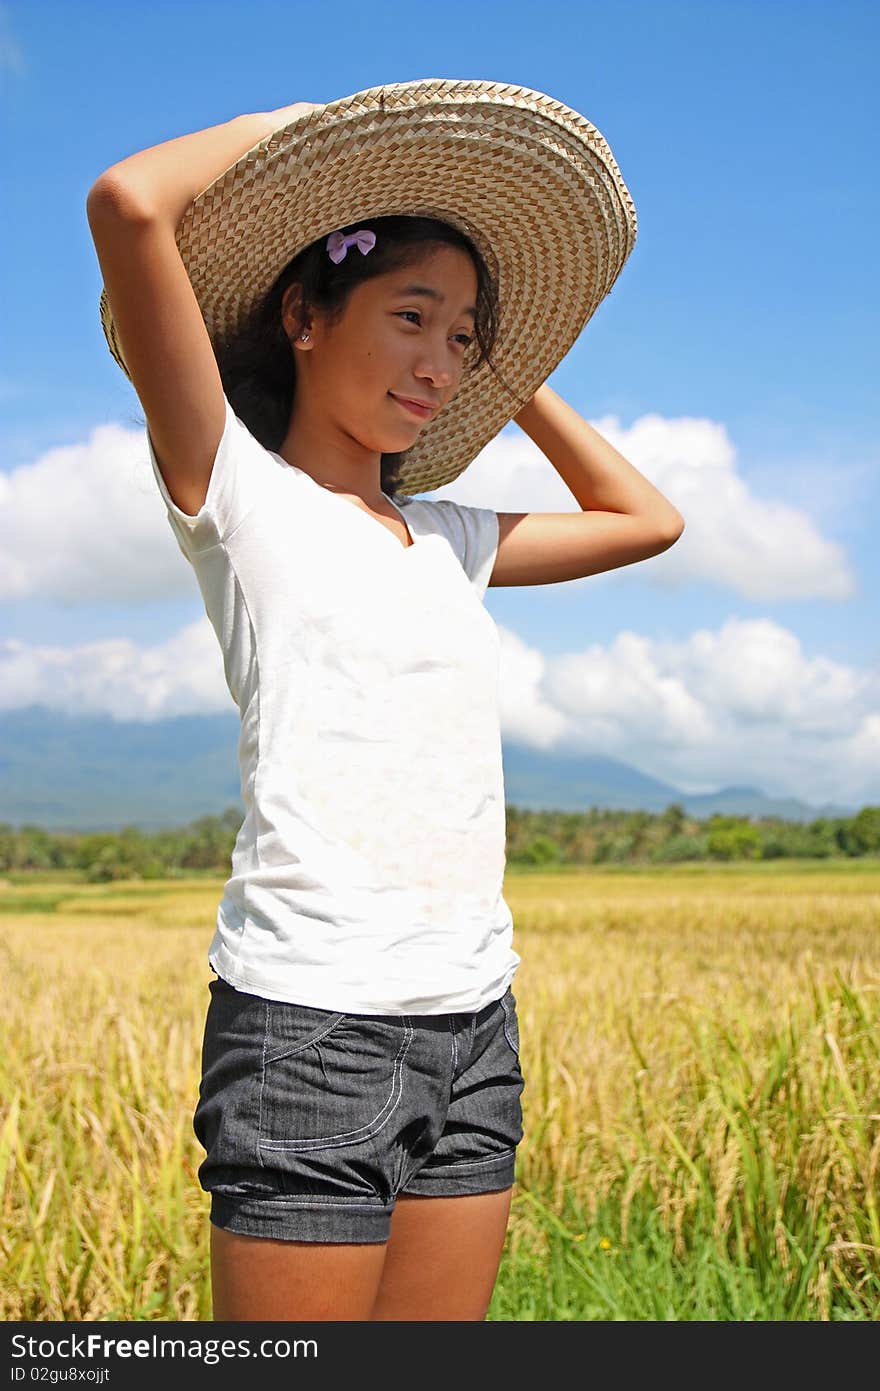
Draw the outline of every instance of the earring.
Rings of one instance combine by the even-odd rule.
[[[307,341],[310,335],[306,332],[300,334],[300,339],[303,341]]]

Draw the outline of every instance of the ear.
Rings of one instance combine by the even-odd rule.
[[[301,332],[311,332],[312,325],[310,319],[302,320],[302,288],[299,282],[294,282],[284,290],[282,298],[281,315],[283,327],[292,345],[298,341]]]

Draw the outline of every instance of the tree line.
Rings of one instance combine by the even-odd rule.
[[[535,811],[507,806],[507,860],[510,865],[542,867],[612,863],[628,864],[817,858],[838,859],[880,854],[880,806],[865,806],[853,816],[797,822],[776,818],[714,814],[701,820],[688,815],[680,803],[671,803],[661,812],[607,810],[595,806],[584,812]],[[230,873],[232,849],[243,817],[239,808],[231,807],[218,816],[204,816],[182,827],[145,831],[130,825],[114,831],[56,832],[35,825],[0,823],[0,874],[23,871],[61,871],[95,882],[134,878],[151,879]]]

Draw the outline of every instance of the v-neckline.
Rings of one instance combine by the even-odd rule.
[[[402,511],[383,490],[382,495],[398,514],[410,539],[407,546],[381,522],[368,511],[341,494],[336,494],[319,483],[307,472],[290,463],[275,451],[271,451],[286,468],[290,468],[308,479],[323,493],[337,499],[365,517],[368,522],[378,527],[387,534],[392,543],[402,552],[407,553],[415,549],[418,539]]]
[[[408,544],[405,544],[369,511],[364,508],[359,507],[357,503],[353,503],[347,498],[338,494],[333,494],[363,514],[368,520],[381,527],[403,551],[409,551],[415,546],[416,541],[408,522],[401,510],[384,491],[382,495],[395,510],[403,523],[406,532],[410,539]]]

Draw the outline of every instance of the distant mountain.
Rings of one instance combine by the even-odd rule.
[[[129,824],[147,830],[183,825],[204,815],[219,815],[231,806],[241,807],[237,753],[239,722],[237,712],[177,717],[150,723],[118,722],[104,716],[67,714],[40,704],[0,713],[0,822],[41,826],[48,830],[113,830]],[[853,815],[860,808],[834,805],[812,806],[794,799],[770,797],[758,788],[730,786],[709,794],[689,795],[616,759],[595,755],[542,752],[506,740],[503,749],[506,803],[526,809],[576,811],[598,808],[660,812],[675,801],[689,814],[702,819],[716,813],[779,817],[794,821]]]
[[[662,811],[672,802],[680,803],[689,815],[702,819],[717,813],[759,817],[772,816],[794,821],[810,821],[822,816],[833,818],[854,815],[860,807],[831,804],[811,805],[794,798],[769,796],[760,789],[749,786],[728,786],[711,793],[689,794],[670,784],[640,772],[633,766],[602,755],[539,751],[527,746],[505,743],[503,750],[506,800],[509,804],[539,810],[581,811],[594,806],[605,809]]]
[[[185,824],[203,815],[218,815],[230,805],[241,805],[237,757],[238,717],[234,709],[231,715],[183,716],[150,723],[115,721],[106,716],[73,715],[38,704],[0,714],[0,821],[38,825],[53,830],[109,830],[132,824],[146,830]]]

